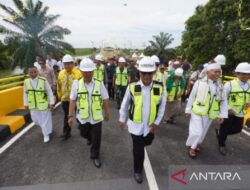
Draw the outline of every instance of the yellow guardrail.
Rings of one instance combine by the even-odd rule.
[[[17,75],[19,76],[8,77],[0,79],[0,90],[6,89],[20,85],[23,85],[24,80],[26,77],[26,75]]]
[[[237,77],[229,76],[223,76],[223,81],[229,81],[235,79]]]

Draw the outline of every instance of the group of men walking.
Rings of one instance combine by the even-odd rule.
[[[115,59],[110,59],[107,66],[103,66],[103,59],[99,54],[95,57],[94,61],[88,58],[81,60],[79,67],[75,68],[73,57],[69,55],[65,55],[62,60],[64,67],[60,72],[57,79],[57,94],[61,102],[64,113],[64,121],[63,132],[61,137],[64,141],[70,138],[71,134],[71,129],[74,125],[74,117],[79,125],[80,135],[87,140],[87,144],[90,145],[90,157],[97,168],[101,168],[100,152],[103,120],[109,121],[109,100],[116,100],[120,115],[119,120],[119,127],[124,128],[126,124],[131,135],[133,147],[134,171],[134,177],[137,183],[142,183],[143,179],[143,174],[144,150],[145,146],[151,145],[160,122],[165,116],[165,123],[176,124],[175,118],[181,113],[181,98],[185,91],[186,81],[184,75],[185,71],[175,61],[168,74],[160,63],[159,58],[156,56],[142,58],[138,63],[137,67],[131,67],[139,73],[138,80],[135,80],[134,74],[130,76],[125,57],[119,57],[117,67],[114,63]],[[236,69],[237,79],[229,82],[223,86],[221,79],[221,59],[214,58],[199,74],[193,84],[185,111],[190,116],[189,135],[185,145],[188,147],[188,154],[191,158],[195,158],[201,150],[201,145],[213,120],[217,119],[220,124],[220,129],[216,131],[219,145],[219,151],[225,156],[227,152],[225,142],[228,135],[239,133],[242,129],[245,110],[250,106],[250,83],[248,82],[250,75],[250,65],[247,63],[240,63]],[[27,109],[30,109],[32,119],[37,125],[41,127],[45,143],[49,142],[52,131],[52,122],[51,111],[53,110],[54,100],[52,90],[46,79],[38,75],[37,67],[29,67],[29,71],[30,78],[25,80],[24,87],[24,103]],[[202,72],[203,76],[199,76]]]

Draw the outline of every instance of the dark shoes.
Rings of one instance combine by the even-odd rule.
[[[95,159],[91,159],[93,160],[93,164],[94,164],[96,168],[100,168],[101,167],[101,163],[100,159],[96,158]]]
[[[89,147],[92,143],[90,140],[87,140],[87,144]]]
[[[140,184],[143,182],[143,178],[142,173],[134,173],[134,178],[137,183]]]
[[[64,134],[59,137],[63,140],[61,141],[65,141],[71,137],[71,134]]]
[[[227,154],[227,150],[225,146],[219,146],[219,152],[224,156],[228,155]]]

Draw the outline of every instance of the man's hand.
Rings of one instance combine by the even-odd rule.
[[[246,103],[244,106],[245,111],[246,110],[250,107],[250,103]]]
[[[151,127],[150,131],[151,133],[155,133],[156,129],[157,131],[158,126],[157,125],[153,123],[153,124],[150,125],[150,129]]]
[[[224,122],[224,118],[217,118],[218,123],[221,124]]]
[[[119,122],[119,128],[124,129],[125,127],[125,123],[123,122]]]
[[[68,124],[71,128],[73,125],[73,117],[69,117],[71,118],[68,118]]]
[[[50,112],[51,111],[55,110],[54,109],[54,105],[53,104],[49,105]]]
[[[229,109],[228,112],[229,115],[236,115],[236,113],[233,109]]]
[[[105,113],[104,115],[104,119],[105,121],[109,121],[109,113]]]

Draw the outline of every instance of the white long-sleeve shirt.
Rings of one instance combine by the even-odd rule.
[[[143,101],[142,114],[142,119],[143,119],[142,123],[138,124],[139,123],[134,123],[132,120],[128,119],[127,123],[129,132],[135,135],[141,135],[146,136],[150,131],[150,126],[148,126],[148,122],[150,114],[150,91],[153,83],[152,83],[148,86],[143,85],[142,80],[137,83],[141,85]],[[121,105],[120,111],[120,116],[119,121],[124,123],[126,120],[130,104],[131,97],[130,92],[129,85],[124,96],[123,101]],[[159,125],[164,115],[165,108],[166,102],[166,97],[164,91],[161,97],[160,103],[158,111],[154,124]]]
[[[48,96],[49,100],[49,104],[52,105],[54,104],[54,98],[53,93],[49,84],[46,79],[45,81],[45,90]],[[24,106],[28,106],[28,100],[27,87],[25,82],[24,85],[24,89],[23,91],[24,95],[23,93],[24,102]],[[37,77],[33,79],[31,77],[30,81],[31,79],[31,86],[35,89],[37,86],[38,81],[38,77]]]
[[[243,82],[238,79],[236,79],[238,82],[240,86],[243,90],[247,91],[250,87],[248,83],[248,82],[243,83]],[[231,89],[231,85],[230,82],[227,82],[224,86],[225,91],[227,99],[229,95],[229,92],[230,94],[232,87]],[[244,114],[242,113],[235,115],[238,117],[244,117]],[[232,108],[230,106],[228,103],[228,110]]]
[[[185,113],[187,113],[191,114],[192,112],[192,107],[196,97],[198,89],[198,85],[199,81],[196,81],[194,85],[190,95],[188,99],[188,102],[186,106]],[[227,118],[228,116],[228,105],[227,98],[226,98],[220,102],[220,112],[218,116],[218,118]],[[215,95],[217,86],[216,85],[212,80],[208,79],[208,81],[211,97],[213,97]],[[226,89],[223,89],[224,97],[226,97],[225,90]]]
[[[78,80],[74,80],[72,86],[70,97],[70,100],[76,101],[77,97],[78,89],[78,84],[79,86]],[[92,81],[88,84],[84,84],[88,92],[89,98],[88,97],[89,105],[89,109],[91,109],[92,105],[92,98],[91,94],[93,90],[94,86],[94,79],[92,79]],[[79,114],[77,110],[76,117],[82,125],[88,122],[92,124],[96,124],[97,123],[101,121],[94,121],[91,111],[90,113],[90,117],[89,117],[86,119],[81,119]],[[100,91],[102,100],[108,100],[109,98],[108,93],[102,81],[101,84]]]

